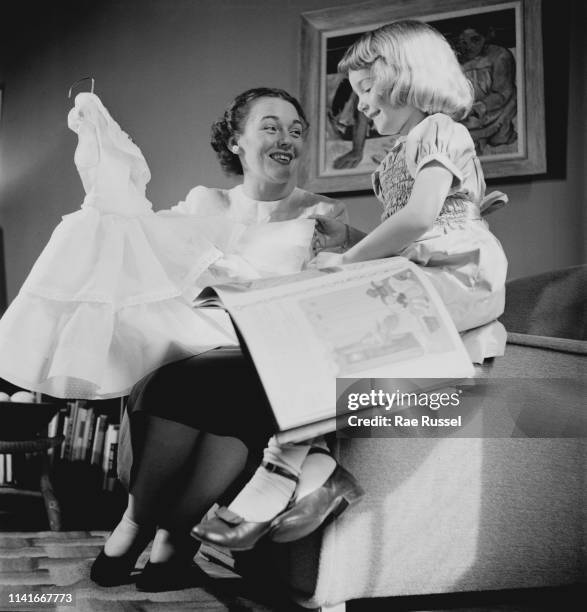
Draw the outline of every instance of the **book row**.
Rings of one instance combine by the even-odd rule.
[[[113,490],[116,480],[116,463],[119,429],[118,423],[119,415],[113,415],[111,410],[107,413],[83,400],[68,401],[54,416],[48,425],[47,432],[48,437],[63,436],[62,444],[47,451],[52,465],[57,461],[82,462],[99,467],[102,474],[102,487],[106,490]],[[19,478],[14,467],[14,457],[10,454],[0,454],[0,485],[19,485]]]
[[[112,490],[116,479],[116,460],[119,430],[119,424],[111,422],[112,418],[109,414],[98,413],[98,409],[81,400],[71,401],[55,415],[49,424],[48,433],[50,437],[62,434],[64,439],[60,447],[56,447],[54,454],[64,461],[80,461],[101,467],[104,476],[103,483],[103,489]]]

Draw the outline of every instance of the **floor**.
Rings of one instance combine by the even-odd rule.
[[[0,611],[15,610],[81,612],[180,612],[184,610],[214,612],[302,612],[303,609],[284,600],[283,595],[270,584],[252,586],[226,568],[199,555],[198,563],[211,578],[204,586],[159,594],[140,593],[133,583],[119,587],[101,588],[89,580],[89,569],[92,561],[101,549],[108,531],[80,531],[46,532],[46,518],[42,504],[16,505],[6,513],[0,507]],[[347,612],[455,612],[572,612],[587,609],[587,591],[585,586],[474,593],[462,593],[354,601],[347,603]],[[75,599],[74,605],[44,604],[15,605],[10,603],[10,595],[27,595],[27,599],[44,593],[71,594]],[[141,567],[148,559],[148,550],[139,560],[137,566]],[[24,524],[39,531],[19,531]]]
[[[198,563],[211,578],[205,585],[178,591],[155,594],[143,593],[136,590],[134,583],[112,588],[101,588],[89,580],[89,566],[103,545],[107,532],[97,531],[51,532],[0,532],[0,610],[44,610],[86,612],[181,612],[185,610],[213,612],[298,612],[302,609],[280,598],[278,594],[269,595],[269,585],[253,588],[229,570],[199,556]],[[405,612],[409,611],[438,612],[458,611],[463,612],[571,612],[585,609],[581,603],[587,602],[586,591],[569,587],[558,589],[543,589],[502,592],[469,593],[356,601],[347,603],[348,612]],[[18,605],[11,604],[11,595],[30,598],[41,594],[60,594],[71,595],[74,601],[68,605],[58,603]],[[138,567],[145,563],[148,557],[148,551],[139,559]]]
[[[45,610],[86,612],[180,612],[184,610],[218,612],[275,612],[294,612],[302,609],[279,599],[278,595],[267,596],[268,589],[252,589],[234,574],[214,563],[199,558],[199,564],[210,577],[209,583],[200,587],[156,594],[138,592],[134,583],[117,587],[103,588],[96,585],[89,578],[90,564],[101,549],[108,532],[83,531],[71,532],[43,532],[0,532],[0,610]],[[17,605],[11,604],[11,594],[30,597],[49,593],[54,594],[70,594],[74,600],[73,604]],[[137,567],[143,566],[149,556],[147,551],[139,560]]]

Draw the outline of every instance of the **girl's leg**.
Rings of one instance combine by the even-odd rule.
[[[189,536],[191,527],[201,520],[210,507],[222,496],[233,482],[241,473],[245,466],[248,455],[248,449],[242,441],[234,437],[220,436],[208,433],[202,433],[195,450],[190,459],[189,469],[185,471],[183,477],[177,484],[177,495],[173,497],[173,501],[168,500],[168,511],[159,521],[159,527],[153,545],[150,558],[151,563],[163,563],[175,558],[191,561],[200,544]]]
[[[336,460],[331,456],[326,442],[322,436],[313,440],[311,446],[326,451],[324,452],[309,452],[302,465],[299,483],[296,492],[296,500],[300,499],[321,487],[327,481],[334,471],[337,465]]]
[[[291,444],[279,445],[272,437],[264,453],[264,463],[277,465],[300,479],[296,493],[296,498],[302,497],[322,486],[328,479],[336,467],[336,461],[330,455],[322,453],[308,454],[312,446],[320,447],[328,451],[324,438],[320,437],[304,444]],[[228,508],[246,520],[258,522],[272,519],[286,507],[296,488],[296,481],[267,470],[262,465]]]
[[[280,445],[272,438],[264,452],[264,461],[228,508],[220,508],[214,517],[204,521],[192,528],[191,534],[196,539],[236,550],[247,550],[253,547],[259,539],[265,535],[271,527],[273,519],[287,507],[295,492],[301,466],[310,448],[308,444],[298,445]]]
[[[272,438],[264,453],[264,462],[228,508],[217,511],[216,516],[197,525],[192,530],[192,534],[196,539],[237,550],[248,550],[270,531],[276,541],[292,541],[314,531],[333,511],[341,512],[348,504],[358,500],[363,493],[353,477],[337,465],[327,448],[323,439],[314,440],[310,443],[296,445],[292,444],[280,445]],[[286,476],[294,474],[298,477],[304,469],[308,472],[301,494],[295,489],[299,479]],[[314,444],[320,452],[320,457],[307,458]],[[286,507],[295,494],[296,502],[291,509]],[[277,517],[277,524],[272,520]]]
[[[270,520],[286,508],[295,490],[302,466],[310,448],[309,444],[292,444],[278,445],[274,438],[271,438],[263,456],[263,465],[258,468],[253,476],[230,505],[229,509],[247,521],[261,522]],[[273,465],[277,466],[293,476],[292,479],[270,470]]]

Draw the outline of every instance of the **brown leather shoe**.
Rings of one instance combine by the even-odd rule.
[[[247,521],[242,517],[225,507],[216,509],[216,516],[204,521],[192,528],[191,535],[198,540],[237,551],[244,551],[252,549],[260,539],[270,531],[276,519],[260,522]]]
[[[317,529],[327,518],[338,516],[349,506],[359,501],[364,494],[363,490],[352,475],[338,464],[334,471],[325,483],[319,488],[305,496],[294,504],[290,509],[285,511],[277,517],[271,530],[270,538],[275,542],[282,543],[294,541],[303,538]]]
[[[215,511],[216,516],[204,521],[192,528],[191,535],[198,540],[237,551],[245,551],[254,548],[257,542],[271,530],[278,517],[289,509],[293,500],[294,495],[283,512],[270,520],[259,522],[248,521],[226,507],[221,507]],[[268,471],[298,483],[298,477],[281,467],[269,462],[263,462],[262,467]]]

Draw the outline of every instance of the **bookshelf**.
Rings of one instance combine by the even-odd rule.
[[[116,457],[119,427],[123,403],[121,399],[96,401],[68,401],[42,396],[39,403],[0,402],[0,440],[7,439],[4,449],[25,448],[19,443],[15,448],[10,440],[34,442],[44,438],[58,441],[34,455],[25,451],[0,453],[0,529],[25,530],[39,528],[39,512],[32,502],[19,504],[18,516],[7,519],[3,507],[14,507],[13,496],[32,495],[32,491],[39,490],[39,474],[45,470],[50,478],[51,489],[61,509],[59,521],[49,514],[51,528],[67,530],[94,530],[109,529],[115,525],[126,504],[126,495],[116,479]],[[20,389],[0,379],[0,391],[11,396]],[[43,496],[48,507],[47,497]]]

